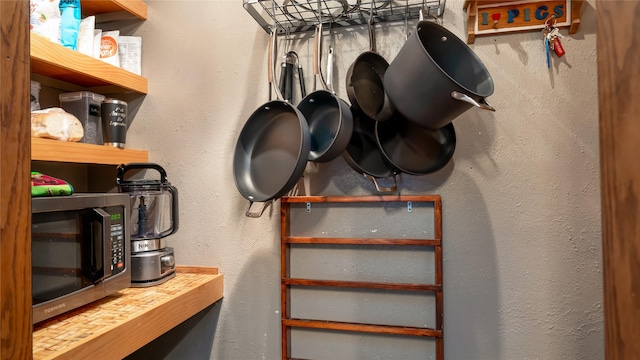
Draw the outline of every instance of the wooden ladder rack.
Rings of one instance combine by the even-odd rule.
[[[281,202],[281,315],[282,337],[282,360],[291,360],[291,328],[307,328],[339,331],[425,337],[434,337],[436,344],[436,360],[444,360],[443,330],[442,253],[442,207],[440,195],[431,196],[346,196],[342,197],[306,196],[282,197]],[[323,280],[289,277],[290,244],[372,245],[403,246],[425,246],[434,247],[435,284],[421,284],[357,281]],[[433,203],[434,219],[434,239],[378,238],[352,238],[306,237],[291,236],[291,227],[290,220],[292,203],[325,203],[370,203],[381,202]],[[426,291],[435,293],[435,329],[419,327],[398,326],[304,319],[290,318],[290,286],[307,287],[324,287],[362,289],[372,289],[392,291]]]

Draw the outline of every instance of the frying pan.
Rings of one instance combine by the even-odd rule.
[[[339,156],[345,149],[350,139],[353,126],[353,118],[348,104],[327,89],[327,85],[322,78],[319,65],[321,55],[320,48],[322,41],[322,23],[319,23],[316,28],[313,65],[316,84],[320,82],[323,88],[309,94],[296,106],[306,119],[308,124],[311,142],[310,152],[308,160],[315,162],[328,162]]]
[[[310,142],[309,131],[304,115],[288,102],[283,101],[278,87],[274,85],[273,78],[275,64],[274,59],[276,44],[276,29],[272,29],[270,36],[268,70],[269,84],[276,94],[277,99],[267,102],[253,112],[243,127],[237,141],[234,154],[233,167],[234,181],[239,192],[250,202],[245,215],[249,217],[260,217],[266,208],[278,198],[284,195],[294,187],[303,174],[310,149]],[[265,202],[260,212],[250,212],[253,202]]]
[[[350,103],[370,118],[379,121],[384,121],[389,119],[393,115],[394,109],[390,100],[384,90],[383,81],[384,75],[389,64],[381,55],[376,52],[376,48],[375,35],[373,29],[373,10],[369,16],[368,25],[370,50],[359,55],[351,66],[349,67],[346,78],[346,88]]]
[[[452,123],[449,123],[442,128],[434,130],[428,129],[408,120],[396,112],[392,120],[375,123],[375,136],[377,144],[384,157],[402,172],[413,175],[423,175],[435,172],[443,168],[451,159],[455,150],[456,140],[455,130]]]
[[[376,121],[369,118],[352,106],[351,109],[353,114],[354,126],[352,135],[350,141],[343,154],[343,157],[350,167],[367,178],[372,181],[378,192],[395,192],[397,188],[396,176],[401,172],[396,167],[385,158],[377,144],[375,135]],[[393,177],[393,186],[381,188],[378,184],[377,179]]]

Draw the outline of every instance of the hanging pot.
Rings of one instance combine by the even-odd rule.
[[[297,107],[306,119],[308,124],[311,142],[311,146],[308,160],[315,162],[328,162],[341,155],[350,139],[353,126],[353,121],[349,106],[345,101],[336,96],[334,92],[330,91],[320,73],[322,25],[320,22],[316,28],[313,65],[316,82],[321,84],[323,89],[316,90],[304,97]]]
[[[409,120],[421,126],[431,129],[441,128],[472,107],[495,111],[484,99],[494,92],[493,80],[485,66],[468,45],[444,27],[431,21],[420,21],[412,32],[396,57],[390,64],[384,76],[384,88],[396,109]]]

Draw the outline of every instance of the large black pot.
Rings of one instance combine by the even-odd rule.
[[[409,120],[421,126],[431,129],[441,128],[472,107],[495,111],[484,99],[494,92],[493,80],[485,66],[469,46],[444,27],[431,21],[420,21],[384,74],[383,87],[396,109]]]

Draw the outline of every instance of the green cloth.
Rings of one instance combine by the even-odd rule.
[[[39,173],[39,172],[31,171],[31,193],[32,197],[55,196],[64,196],[73,194],[74,190],[72,185],[63,180]]]

